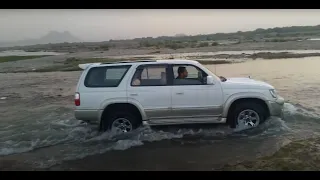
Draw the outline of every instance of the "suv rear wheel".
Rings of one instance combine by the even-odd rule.
[[[139,127],[141,123],[139,123],[138,118],[135,117],[135,116],[128,112],[116,112],[109,114],[102,122],[101,127],[103,131],[111,131],[112,133],[116,133],[116,134],[129,132]]]

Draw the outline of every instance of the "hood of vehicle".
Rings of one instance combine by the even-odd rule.
[[[244,78],[236,77],[234,78],[227,78],[227,81],[221,83],[224,88],[233,88],[231,89],[238,88],[246,88],[263,89],[273,89],[275,88],[271,85],[265,82],[256,80],[249,78]]]

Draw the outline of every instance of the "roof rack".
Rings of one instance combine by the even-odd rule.
[[[130,61],[122,61],[108,62],[100,63],[103,64],[110,64],[125,63],[131,63],[146,62],[156,62],[156,60],[139,60],[135,61],[137,60],[134,60]]]

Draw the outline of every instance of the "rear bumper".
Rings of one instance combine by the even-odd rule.
[[[79,120],[86,121],[84,122],[96,123],[100,123],[100,119],[102,112],[101,110],[75,110],[74,112],[75,114],[75,118]]]
[[[283,98],[279,96],[275,101],[268,101],[269,111],[270,109],[270,115],[273,116],[280,117],[282,119],[284,118],[283,113],[284,104],[284,100]]]

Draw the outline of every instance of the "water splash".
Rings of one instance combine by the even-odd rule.
[[[82,158],[91,155],[103,153],[112,150],[125,150],[132,147],[145,145],[143,144],[147,142],[154,142],[163,140],[178,139],[192,139],[196,141],[203,140],[214,143],[217,139],[222,140],[225,138],[264,138],[292,131],[291,127],[287,125],[286,121],[276,118],[271,118],[256,128],[250,129],[242,128],[232,129],[224,125],[220,125],[213,128],[207,127],[197,128],[170,128],[167,130],[158,130],[148,127],[143,127],[124,135],[116,135],[108,132],[102,133],[98,132],[96,125],[87,124],[72,118],[68,118],[67,114],[62,117],[49,123],[46,121],[37,121],[37,129],[31,127],[32,123],[29,128],[33,128],[24,134],[17,133],[12,135],[12,130],[10,136],[0,137],[0,155],[6,155],[18,153],[29,152],[33,150],[38,150],[45,147],[47,153],[38,153],[44,155],[34,155],[38,158],[31,161],[39,166],[46,167],[64,160],[68,160]],[[290,118],[301,112],[300,108],[286,102],[285,107],[285,116]],[[10,127],[0,129],[0,135],[3,131],[8,131]]]

